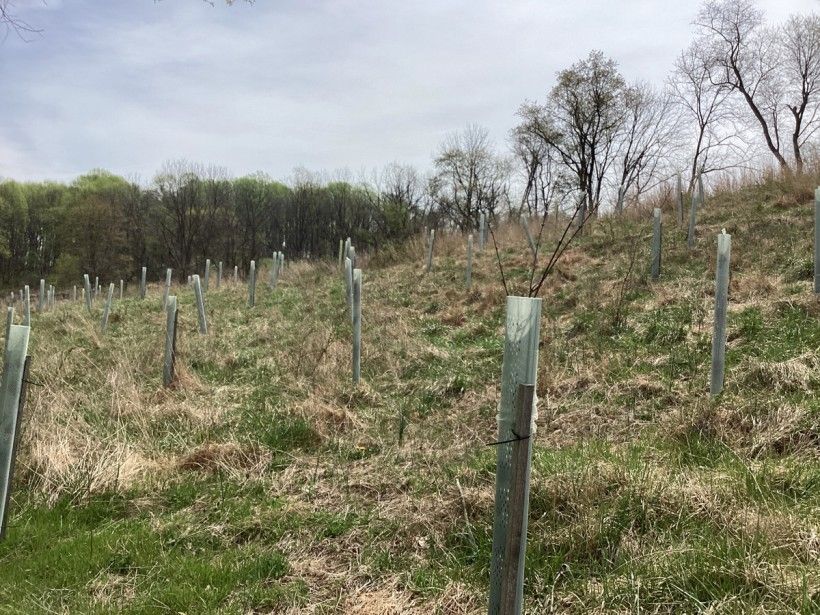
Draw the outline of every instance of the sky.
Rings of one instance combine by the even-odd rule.
[[[474,123],[486,127],[500,152],[506,149],[518,106],[526,100],[544,100],[557,72],[598,48],[618,62],[624,77],[662,84],[677,55],[690,41],[698,1],[677,0],[256,0],[255,4],[169,0],[13,0],[18,15],[41,31],[22,40],[12,33],[0,40],[0,178],[67,181],[98,167],[147,184],[165,161],[180,159],[224,167],[233,177],[260,171],[286,181],[296,168],[361,175],[395,161],[429,169],[435,151],[448,134]],[[759,0],[770,21],[820,8],[819,0]]]

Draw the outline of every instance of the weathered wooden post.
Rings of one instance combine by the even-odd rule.
[[[255,261],[251,259],[250,264],[250,268],[248,282],[248,307],[254,307],[255,303],[256,272]]]
[[[140,285],[139,296],[140,299],[144,299],[146,294],[147,278],[147,268],[143,266],[141,269]]]
[[[515,426],[512,432],[518,436],[512,443],[510,488],[507,507],[508,515],[507,539],[504,555],[501,585],[500,614],[521,615],[523,606],[523,593],[519,593],[519,577],[523,578],[523,567],[524,559],[519,556],[525,552],[526,538],[526,525],[531,453],[532,419],[535,385],[519,384],[517,389]]]
[[[123,300],[124,286],[124,280],[121,279],[119,285],[119,300]]]
[[[815,217],[814,221],[815,225],[814,242],[814,289],[815,295],[820,295],[820,186],[815,191]]]
[[[167,308],[168,299],[170,292],[172,276],[172,269],[167,267],[166,272],[166,276],[164,289],[163,296],[163,309]]]
[[[519,385],[529,385],[534,390],[536,386],[540,319],[542,299],[507,296],[506,330],[502,371],[501,396],[498,416],[497,466],[492,555],[490,565],[490,585],[489,614],[494,615],[505,613],[519,613],[523,600],[524,562],[528,512],[529,474],[523,460],[528,466],[532,453],[532,439],[537,414],[527,386],[521,389]],[[510,603],[510,592],[514,595],[512,602],[519,610],[508,611],[502,610],[502,597]],[[528,404],[532,415],[529,422],[521,407]],[[518,447],[515,460],[513,456],[515,443],[526,448],[526,454]],[[512,579],[509,567],[513,566],[515,575]],[[515,522],[510,518],[515,505]]]
[[[207,292],[209,288],[210,270],[211,263],[210,259],[206,259],[205,269],[204,276],[204,280],[201,281],[201,285],[203,292]]]
[[[89,314],[91,314],[92,308],[92,299],[91,290],[90,279],[88,274],[84,274],[84,299],[86,308]]]
[[[0,382],[0,539],[4,538],[7,525],[7,511],[9,504],[21,418],[24,408],[26,393],[26,385],[29,361],[27,356],[30,328],[22,325],[12,325],[8,333],[6,347],[3,373]]]
[[[23,313],[23,325],[29,327],[31,326],[31,312],[30,291],[29,286],[25,284],[24,290]]]
[[[485,246],[486,234],[486,219],[484,211],[480,212],[479,225],[479,244],[478,248],[482,252]]]
[[[177,296],[171,295],[166,298],[166,335],[164,359],[163,374],[163,384],[166,388],[172,386],[174,380],[175,374],[176,334],[176,329],[178,313],[177,306]]]
[[[40,279],[39,287],[38,306],[38,312],[42,313],[45,309],[46,293],[45,279]]]
[[[429,273],[432,269],[432,262],[434,246],[435,236],[435,230],[431,229],[429,232],[428,244],[426,264],[426,271]]]
[[[353,274],[353,342],[352,369],[353,385],[359,384],[361,373],[361,304],[362,282],[362,273],[361,269],[354,269]]]
[[[695,244],[696,211],[698,203],[697,191],[693,190],[691,200],[688,231],[687,238],[687,245],[690,250],[694,248]]]
[[[662,229],[661,208],[654,208],[653,213],[653,232],[651,248],[651,279],[656,282],[659,278],[661,267],[662,237]]]
[[[469,291],[471,289],[472,279],[472,268],[473,246],[473,235],[468,233],[467,244],[467,257],[466,264],[465,281],[466,287]]]
[[[718,235],[715,295],[714,328],[712,344],[712,361],[710,385],[710,392],[712,396],[718,395],[723,390],[725,367],[726,335],[729,279],[731,254],[731,236],[724,231]]]
[[[682,225],[684,220],[683,218],[684,214],[684,198],[683,194],[681,174],[679,172],[677,175],[677,180],[676,217],[678,225]]]
[[[204,295],[199,276],[195,274],[193,277],[193,282],[197,306],[199,333],[202,334],[207,334],[207,322],[204,301]]]
[[[353,270],[352,263],[349,257],[345,257],[345,281],[347,305],[351,315],[351,322],[353,319]]]
[[[218,263],[218,267],[216,284],[216,288],[219,289],[221,286],[222,277],[223,273],[223,263],[224,262],[220,261]]]
[[[115,286],[113,282],[110,283],[106,302],[105,304],[101,321],[101,333],[105,334],[108,325],[108,321],[112,303]]]

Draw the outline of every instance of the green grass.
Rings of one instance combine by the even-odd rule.
[[[129,298],[116,304],[106,337],[97,332],[99,317],[68,303],[35,318],[32,341],[33,370],[7,538],[0,546],[0,612],[178,613],[347,612],[357,608],[400,612],[413,606],[432,612],[484,612],[492,536],[495,419],[503,344],[503,296],[492,249],[476,255],[472,292],[463,290],[463,244],[442,235],[431,275],[396,246],[380,268],[365,265],[363,386],[350,383],[350,323],[339,273],[330,264],[295,264],[283,272],[276,292],[260,281],[255,309],[247,309],[245,285],[212,288],[206,297],[210,336],[198,336],[192,293],[180,287],[179,384],[169,392],[160,388],[163,321],[155,287],[145,302]],[[665,226],[663,273],[659,283],[647,282],[649,220],[601,221],[580,238],[545,289],[539,367],[539,427],[534,443],[525,592],[528,612],[819,612],[820,590],[816,541],[820,503],[820,400],[820,310],[809,289],[812,219],[808,208],[777,205],[788,185],[773,183],[716,196],[700,214],[696,251],[687,251],[684,233],[671,222]],[[733,269],[725,391],[709,400],[714,234],[725,226],[733,235]],[[528,282],[526,240],[514,230],[498,234],[509,284],[519,290]]]

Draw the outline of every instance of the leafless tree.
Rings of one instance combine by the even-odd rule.
[[[617,209],[621,209],[625,196],[631,192],[637,201],[646,192],[657,185],[662,179],[659,171],[668,160],[678,138],[679,121],[673,112],[672,100],[668,92],[658,92],[646,83],[637,83],[625,88],[623,97],[624,119],[616,138],[615,169],[619,195]]]
[[[710,79],[709,70],[697,44],[693,43],[677,58],[674,71],[670,79],[670,87],[674,100],[683,113],[682,132],[692,141],[691,152],[687,157],[690,169],[687,183],[689,192],[693,189],[698,176],[721,171],[737,166],[745,157],[742,139],[731,123],[731,110],[727,100],[731,93],[730,88],[714,85]]]
[[[780,58],[776,37],[764,27],[763,13],[752,0],[709,0],[702,5],[695,24],[700,32],[696,44],[712,85],[740,96],[760,129],[766,146],[783,170],[791,169],[783,151],[782,130],[780,108],[781,85],[779,81]]]
[[[793,121],[791,140],[796,171],[802,173],[804,166],[803,146],[820,126],[818,122],[818,98],[820,98],[820,15],[794,15],[780,29],[778,38],[781,44],[781,60],[785,82],[786,105]]]
[[[435,174],[430,180],[428,190],[440,213],[462,230],[473,228],[478,222],[479,213],[483,211],[492,216],[507,199],[510,169],[509,162],[494,152],[486,129],[471,124],[465,130],[449,135],[442,145],[435,159]]]
[[[545,220],[548,215],[551,204],[557,203],[555,197],[558,192],[568,190],[570,181],[556,157],[555,151],[539,136],[537,130],[540,120],[537,105],[525,104],[517,112],[521,123],[511,130],[511,146],[523,183],[520,213],[526,212],[528,216],[541,215]]]

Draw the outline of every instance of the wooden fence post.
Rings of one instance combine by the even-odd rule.
[[[101,321],[101,333],[105,334],[108,325],[108,321],[112,303],[114,290],[115,287],[114,282],[110,283],[106,302],[105,304]]]
[[[256,271],[255,265],[255,261],[251,259],[250,263],[250,267],[248,283],[248,306],[252,308],[255,304]]]
[[[654,208],[653,213],[653,232],[651,248],[651,280],[656,281],[659,279],[661,267],[662,239],[662,229],[661,208]]]
[[[163,309],[167,309],[168,298],[170,294],[171,283],[172,277],[172,269],[167,267],[166,272],[166,276],[164,289],[163,296]]]
[[[22,413],[24,408],[26,393],[26,385],[29,361],[27,357],[30,328],[22,325],[12,325],[8,334],[2,378],[0,382],[0,539],[4,537],[7,525],[7,510],[9,505],[11,488]]]
[[[523,490],[521,513],[515,523],[521,537],[519,552],[507,555],[508,541],[513,538],[510,532],[510,497],[513,485],[513,444],[525,435],[530,435],[523,444],[527,450],[527,460],[531,459],[533,426],[536,418],[534,407],[529,429],[523,434],[516,426],[519,421],[517,409],[523,401],[515,402],[520,384],[536,386],[540,320],[542,300],[538,298],[508,296],[506,308],[506,328],[502,369],[501,398],[497,420],[498,426],[497,463],[492,553],[490,567],[489,614],[494,615],[502,614],[502,596],[514,592],[516,604],[521,605],[523,601],[525,539],[527,528],[529,476],[525,477],[521,486]],[[507,566],[517,558],[515,586],[504,587]]]
[[[89,275],[84,273],[84,295],[85,305],[87,310],[90,315],[92,311],[92,294]]]
[[[467,256],[465,278],[465,282],[467,290],[471,290],[472,278],[472,269],[473,247],[473,235],[468,233],[467,244]]]
[[[208,334],[206,314],[204,303],[204,294],[199,276],[196,273],[193,277],[193,282],[197,306],[198,322],[200,334]]]
[[[712,345],[712,362],[710,384],[710,392],[712,396],[718,395],[723,390],[725,367],[726,335],[729,279],[731,255],[731,236],[724,231],[718,237],[715,297],[714,326]]]
[[[528,509],[528,489],[530,478],[532,412],[535,393],[535,385],[519,384],[515,402],[516,406],[515,426],[513,432],[517,437],[512,443],[510,489],[508,499],[508,523],[501,582],[500,611],[501,615],[520,615],[522,611],[523,591],[519,593],[519,576],[523,583],[524,569],[520,567],[524,564],[523,554],[526,548],[526,520]]]
[[[147,268],[143,266],[141,269],[139,296],[140,299],[144,299],[146,294],[147,278]]]
[[[353,342],[352,365],[352,376],[354,385],[359,384],[361,373],[361,316],[362,272],[360,268],[353,271]]]
[[[172,386],[175,376],[176,335],[176,328],[178,315],[177,302],[177,297],[171,294],[166,301],[166,335],[164,359],[163,374],[163,384],[166,388]]]

